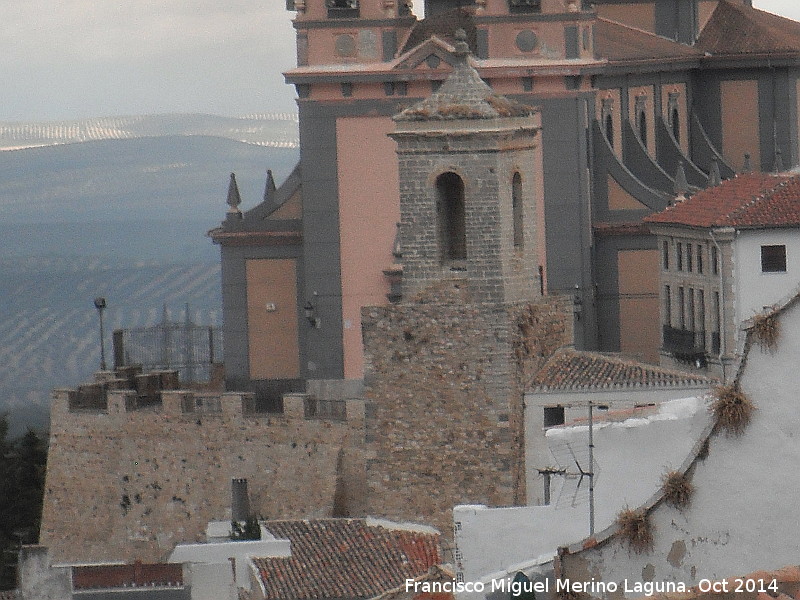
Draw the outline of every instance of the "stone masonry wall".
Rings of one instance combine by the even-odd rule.
[[[460,269],[473,298],[480,302],[521,301],[539,294],[537,266],[541,263],[536,243],[537,229],[537,148],[535,135],[511,126],[524,124],[515,121],[502,130],[475,131],[473,122],[451,124],[455,129],[428,135],[396,134],[400,182],[401,244],[403,255],[403,293],[410,297],[438,281],[453,277],[452,264],[443,258],[439,228],[442,217],[439,213],[436,180],[442,173],[452,173],[460,178],[464,186],[464,195],[466,260]],[[521,174],[523,185],[523,247],[514,247],[512,203],[512,181],[514,172]]]
[[[247,477],[252,513],[265,518],[322,517],[364,513],[363,402],[347,400],[347,422],[304,419],[303,397],[287,397],[284,415],[249,415],[242,409],[248,395],[228,393],[221,396],[221,412],[182,412],[194,398],[186,392],[163,392],[163,405],[139,410],[125,409],[135,403],[135,392],[119,391],[110,393],[107,411],[69,412],[67,391],[56,391],[52,407],[50,448],[40,543],[50,547],[54,562],[124,560],[163,561],[177,542],[202,541],[208,520],[230,520],[231,477]]]
[[[367,441],[375,456],[366,463],[370,513],[432,524],[444,532],[451,530],[453,505],[476,503],[503,506],[525,503],[522,392],[526,379],[554,349],[572,342],[572,315],[563,298],[547,297],[534,302],[487,304],[470,303],[463,283],[450,282],[451,289],[417,297],[412,304],[363,308],[362,317],[366,363]]]
[[[572,341],[570,299],[546,297],[530,303],[482,304],[472,302],[464,283],[450,280],[417,296],[411,304],[364,309],[364,337],[367,361],[366,400],[346,400],[347,421],[304,418],[304,395],[285,396],[285,414],[271,415],[248,413],[249,394],[230,393],[214,396],[183,391],[162,391],[160,405],[137,407],[136,391],[111,390],[106,409],[70,409],[72,390],[56,390],[52,406],[50,447],[40,542],[50,548],[54,562],[163,561],[177,543],[202,541],[208,520],[230,520],[231,478],[247,477],[252,513],[265,518],[295,518],[372,515],[430,523],[448,533],[453,504],[479,502],[497,506],[525,503],[522,389],[543,360],[559,347]]]

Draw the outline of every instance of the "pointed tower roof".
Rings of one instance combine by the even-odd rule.
[[[454,53],[456,59],[453,71],[438,90],[429,97],[406,109],[394,117],[395,121],[459,120],[470,119],[491,119],[503,117],[521,117],[530,115],[537,111],[534,108],[495,94],[492,90],[482,79],[469,60],[469,48],[466,42],[466,34],[462,29],[455,33],[456,41]]]

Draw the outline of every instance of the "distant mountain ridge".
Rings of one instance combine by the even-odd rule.
[[[66,121],[40,122],[0,122],[0,150],[8,150],[105,140],[169,136],[203,136],[224,138],[244,143],[275,148],[295,148],[299,147],[298,130],[298,115],[291,113],[264,113],[237,117],[227,117],[203,114],[176,114],[106,117]]]
[[[239,142],[222,137],[194,135],[162,135],[127,139],[111,139],[37,147],[0,153],[0,205],[4,223],[35,222],[91,222],[159,220],[169,222],[188,219],[206,220],[211,228],[223,219],[227,208],[225,202],[230,173],[236,173],[245,207],[259,203],[263,194],[269,168],[278,182],[285,178],[297,162],[299,152],[294,148],[276,148]]]

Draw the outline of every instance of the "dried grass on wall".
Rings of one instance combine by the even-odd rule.
[[[644,510],[634,510],[629,508],[625,508],[618,514],[617,518],[618,534],[623,542],[627,544],[629,548],[640,554],[652,550],[654,540],[653,535],[653,528],[648,515]]]

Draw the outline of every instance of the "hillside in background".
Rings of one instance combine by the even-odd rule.
[[[145,137],[178,136],[194,136],[217,137],[253,144],[277,148],[298,148],[297,115],[285,113],[269,113],[237,118],[198,114],[182,114],[110,117],[82,120],[39,123],[13,122],[0,122],[0,150],[114,139],[129,139]]]
[[[254,205],[262,198],[267,168],[272,169],[278,182],[290,172],[297,159],[297,150],[255,146],[222,138],[193,136],[166,136],[160,137],[97,141],[0,152],[0,208],[4,222],[96,222],[146,220],[208,219],[210,226],[224,218],[226,195],[230,172],[236,172],[245,205]]]
[[[264,134],[259,145],[237,141],[221,135],[187,135],[176,130],[180,122],[198,124],[198,117],[189,115],[184,122],[178,117],[135,120],[136,131],[150,133],[151,137],[134,136],[83,142],[70,138],[70,143],[54,143],[56,133],[14,139],[27,149],[0,152],[0,304],[0,412],[9,411],[13,435],[23,432],[26,425],[45,426],[51,389],[74,386],[90,377],[100,363],[98,316],[92,302],[96,296],[104,296],[109,304],[105,314],[108,350],[113,329],[153,325],[161,321],[164,306],[172,320],[183,320],[186,303],[194,323],[221,326],[219,250],[205,234],[225,217],[229,172],[236,172],[245,210],[261,201],[268,167],[280,183],[299,158],[296,147],[265,144],[270,138]],[[33,147],[33,139],[48,140],[48,145]],[[155,126],[158,121],[173,124],[173,128]],[[226,119],[210,118],[212,125]],[[263,120],[264,125],[283,122]]]
[[[134,264],[110,263],[104,258],[77,257],[69,259],[31,259],[24,261],[7,260],[0,262],[0,279],[3,283],[0,299],[4,308],[0,316],[0,383],[1,411],[9,413],[13,434],[19,434],[27,426],[44,427],[47,421],[51,389],[59,387],[73,387],[87,380],[100,365],[99,320],[92,299],[103,295],[109,304],[105,313],[107,358],[111,356],[111,333],[113,329],[155,325],[162,320],[163,306],[167,307],[170,320],[184,321],[184,304],[189,303],[190,317],[195,323],[221,326],[219,264],[211,263],[173,264]]]

